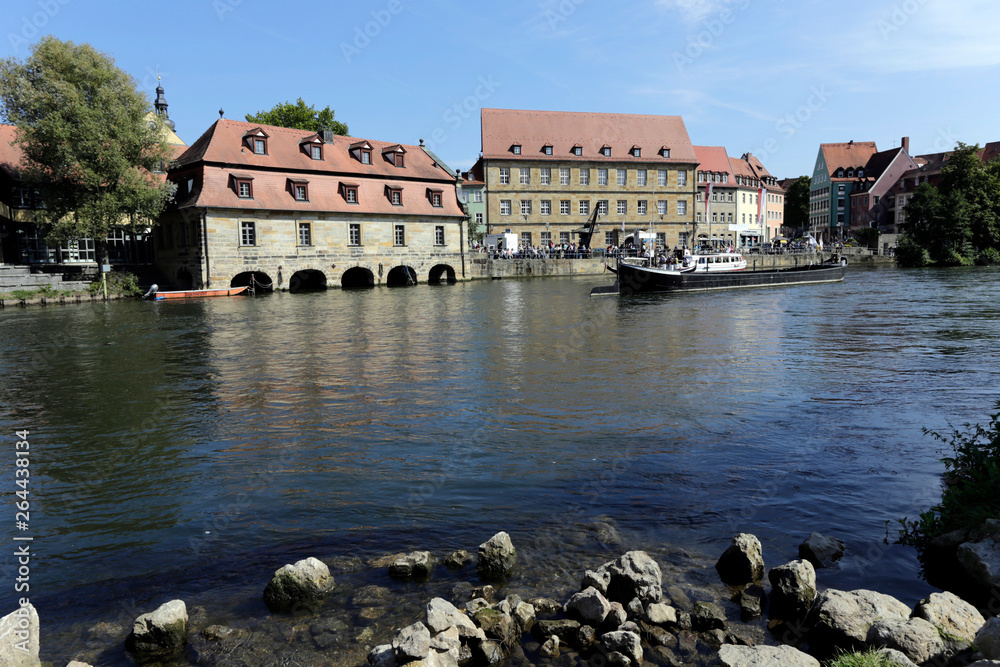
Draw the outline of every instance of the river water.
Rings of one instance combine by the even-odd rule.
[[[520,584],[554,596],[572,588],[583,570],[637,547],[662,555],[676,576],[710,586],[714,561],[737,531],[759,536],[769,568],[797,557],[797,545],[814,530],[845,539],[849,550],[837,569],[819,571],[820,587],[875,588],[912,604],[929,592],[912,549],[882,543],[902,516],[912,517],[939,498],[940,444],[921,431],[986,420],[1000,387],[1000,271],[982,269],[909,271],[853,267],[844,283],[627,298],[587,297],[603,277],[520,280],[167,303],[124,302],[0,311],[0,432],[11,455],[17,429],[31,430],[31,520],[26,532],[15,529],[13,457],[0,469],[8,537],[31,535],[30,595],[43,620],[42,658],[59,663],[78,655],[107,664],[128,664],[117,645],[130,619],[174,597],[184,597],[205,622],[267,623],[260,595],[275,568],[311,554],[340,565],[334,574],[352,585],[377,584],[392,589],[398,615],[375,623],[376,640],[427,599],[432,587],[475,577],[473,572],[436,574],[428,585],[391,582],[369,559],[403,549],[474,549],[498,530],[507,530],[524,553]],[[16,565],[10,545],[0,556],[2,613],[14,610]],[[343,648],[365,643],[348,637],[366,621],[346,613]],[[342,604],[357,611],[345,589]]]

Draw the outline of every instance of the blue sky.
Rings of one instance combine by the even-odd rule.
[[[260,0],[194,0],[111,2],[103,0],[5,0],[2,57],[27,57],[29,45],[44,34],[91,45],[110,54],[153,97],[159,71],[179,136],[191,144],[218,118],[218,110],[235,119],[300,96],[319,108],[329,105],[356,137],[415,144],[422,137],[452,167],[469,168],[481,150],[479,107],[682,115],[694,144],[726,146],[731,156],[753,151],[777,178],[811,173],[819,143],[874,139],[881,150],[898,146],[901,136],[910,136],[912,154],[950,149],[957,141],[980,144],[1000,138],[997,122],[1000,41],[994,36],[1000,12],[997,0],[849,0],[837,3],[817,0],[550,0],[452,3],[441,0],[372,0],[332,3],[307,0],[277,3]]]

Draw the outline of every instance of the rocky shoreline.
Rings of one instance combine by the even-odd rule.
[[[333,639],[348,629],[330,613],[344,596],[325,562],[309,557],[278,569],[262,593],[263,600],[287,641],[287,650],[257,642],[254,631],[212,622],[204,612],[175,599],[137,617],[120,648],[137,664],[234,666],[239,665],[357,665],[367,663],[380,667],[411,665],[630,665],[817,666],[842,652],[876,648],[892,660],[883,664],[952,667],[1000,665],[1000,619],[986,620],[974,606],[951,593],[934,593],[911,609],[896,599],[874,591],[818,590],[815,572],[835,563],[844,550],[841,541],[814,534],[799,547],[799,559],[766,570],[760,541],[752,535],[738,534],[715,565],[719,583],[709,599],[695,599],[672,580],[672,564],[661,565],[645,551],[630,551],[592,570],[579,571],[577,590],[561,601],[544,596],[550,591],[510,590],[509,581],[518,568],[518,554],[509,535],[502,532],[480,545],[478,556],[459,550],[439,559],[420,551],[390,555],[368,563],[416,590],[424,589],[436,565],[448,568],[465,580],[454,586],[449,597],[433,596],[407,626],[365,626],[348,649]],[[0,620],[0,665],[38,665],[39,619],[30,604]],[[382,586],[364,586],[348,593],[361,618],[379,619],[395,604],[390,590]],[[25,652],[10,642],[27,629],[34,649]],[[73,656],[100,663],[99,652]],[[86,662],[70,662],[71,667],[85,667]]]

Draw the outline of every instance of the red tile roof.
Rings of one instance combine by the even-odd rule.
[[[697,157],[681,117],[631,114],[490,109],[483,108],[481,112],[482,149],[484,159],[544,159],[543,146],[553,145],[553,155],[547,159],[577,161],[621,161],[679,163],[697,163]],[[670,158],[661,158],[659,150],[664,147],[670,148]],[[629,151],[634,147],[642,148],[641,157],[633,157]],[[515,156],[511,150],[511,145],[521,145],[521,155]],[[582,147],[582,155],[578,157],[571,151],[576,144]],[[601,155],[601,147],[611,147],[611,157]]]
[[[0,168],[7,172],[12,177],[16,177],[18,166],[22,160],[23,154],[19,147],[14,142],[16,135],[16,127],[12,125],[0,124]]]
[[[848,143],[833,143],[821,144],[821,148],[827,168],[828,173],[832,176],[839,169],[864,168],[871,156],[877,152],[876,142],[850,142]]]
[[[724,174],[728,174],[728,184],[735,184],[735,174],[726,151],[725,147],[694,146],[698,162],[698,171],[703,171]]]

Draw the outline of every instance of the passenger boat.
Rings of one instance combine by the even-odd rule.
[[[590,295],[611,294],[633,294],[769,286],[778,285],[838,282],[843,280],[846,272],[847,260],[834,256],[825,263],[811,263],[793,267],[778,269],[747,270],[746,260],[738,253],[714,253],[687,257],[681,264],[668,268],[658,268],[645,265],[645,259],[641,263],[620,259],[615,270],[619,278],[614,286],[593,288]]]
[[[158,300],[188,298],[221,297],[238,295],[246,293],[250,286],[248,286],[213,289],[190,290],[159,292],[157,286],[153,285],[143,297],[152,300]]]

